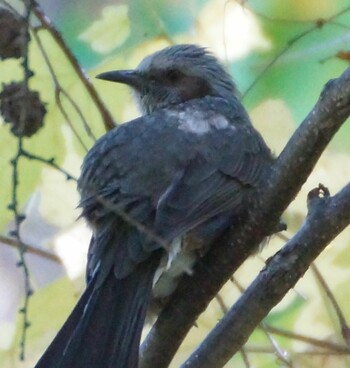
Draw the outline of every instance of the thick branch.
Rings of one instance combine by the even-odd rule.
[[[304,224],[294,237],[289,241],[283,249],[270,259],[267,265],[236,303],[186,362],[182,367],[200,368],[221,368],[242,346],[259,323],[296,283],[308,269],[311,263],[324,249],[350,222],[350,183],[342,191],[332,198],[328,197],[320,198],[314,204]]]
[[[206,256],[197,263],[192,276],[184,275],[177,289],[159,316],[155,324],[141,347],[141,368],[152,368],[157,361],[157,368],[164,368],[168,366],[177,350],[187,333],[215,295],[229,278],[248,256],[253,253],[265,236],[271,233],[275,229],[281,215],[296,195],[311,172],[321,154],[329,142],[349,115],[350,107],[350,67],[339,78],[328,83],[324,89],[319,100],[313,109],[292,137],[278,159],[271,175],[258,194],[258,203],[253,207],[247,222],[240,227],[232,229],[214,244]]]

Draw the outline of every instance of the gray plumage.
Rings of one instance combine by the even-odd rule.
[[[83,215],[91,225],[94,232],[90,247],[87,271],[87,289],[83,295],[85,316],[74,322],[68,320],[66,329],[55,346],[64,345],[64,365],[52,364],[61,350],[54,347],[48,350],[45,367],[83,367],[89,359],[95,362],[94,367],[137,367],[139,342],[154,276],[162,257],[171,251],[172,242],[186,235],[206,242],[221,233],[232,221],[243,218],[251,191],[258,187],[262,179],[273,163],[273,159],[264,141],[251,125],[249,118],[239,101],[234,83],[217,59],[204,49],[193,45],[177,45],[165,49],[145,58],[135,71],[114,71],[101,74],[99,78],[127,84],[132,87],[144,115],[111,131],[99,139],[84,160],[79,185]],[[103,336],[98,349],[93,350],[92,325],[98,332],[109,313],[114,322]]]

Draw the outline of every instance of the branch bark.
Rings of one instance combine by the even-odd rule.
[[[250,255],[255,251],[264,238],[275,230],[281,215],[299,191],[302,185],[307,179],[321,154],[329,142],[350,114],[350,67],[340,77],[327,83],[316,105],[293,135],[280,155],[270,176],[257,194],[256,199],[247,222],[239,227],[232,228],[213,244],[208,254],[196,264],[193,275],[184,275],[178,287],[161,313],[141,347],[141,368],[152,368],[157,361],[157,368],[167,368],[189,330],[223,285],[244,261]]]

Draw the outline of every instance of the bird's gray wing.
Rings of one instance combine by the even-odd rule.
[[[204,222],[208,219],[237,206],[241,200],[240,195],[242,184],[234,180],[210,165],[206,164],[198,165],[199,159],[192,162],[183,172],[179,173],[178,177],[167,190],[159,200],[155,222],[155,232],[165,239],[170,240]]]
[[[216,154],[213,155],[213,147],[199,151],[197,155],[183,170],[179,172],[176,178],[159,199],[154,226],[156,232],[163,238],[170,241],[176,237],[221,214],[230,213],[239,214],[242,202],[252,188],[256,188],[264,174],[271,164],[271,156],[260,136],[251,132],[252,127],[248,127],[230,137],[231,141],[225,146],[225,138],[221,143],[221,149],[216,150]],[[213,144],[214,137],[212,141],[208,139],[208,145]],[[156,248],[157,244],[147,245]]]

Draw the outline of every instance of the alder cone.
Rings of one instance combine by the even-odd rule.
[[[5,122],[11,124],[11,131],[15,136],[29,137],[36,133],[43,125],[46,112],[46,108],[40,99],[39,93],[28,89],[23,82],[12,83],[4,86],[0,96],[0,110]]]
[[[26,41],[26,26],[24,20],[20,17],[15,14],[11,11],[5,8],[0,8],[0,58],[4,59],[11,58],[18,58],[23,57],[26,49],[25,45]]]

